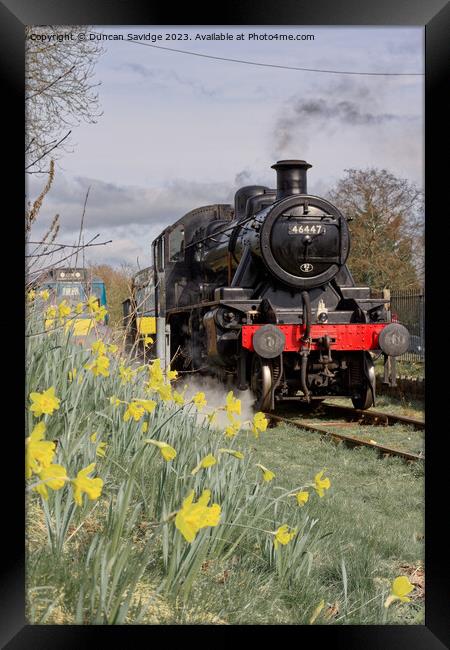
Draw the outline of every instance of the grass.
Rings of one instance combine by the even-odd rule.
[[[380,585],[386,584],[388,577],[397,575],[405,564],[410,565],[412,571],[423,563],[424,497],[423,468],[418,464],[410,466],[395,458],[381,459],[372,450],[361,448],[350,449],[322,439],[318,435],[280,424],[257,442],[255,448],[262,462],[275,472],[281,485],[301,480],[302,476],[311,472],[318,466],[327,468],[333,487],[328,496],[315,504],[314,515],[320,519],[324,531],[333,533],[326,539],[326,547],[317,559],[318,570],[315,576],[315,587],[330,604],[337,602],[342,610],[344,599],[341,561],[345,563],[348,580],[348,607],[359,606],[375,596]],[[423,602],[415,601],[407,607],[403,605],[397,608],[390,622],[414,623],[423,622]],[[380,623],[379,611],[372,603],[345,617],[345,623]],[[292,622],[296,622],[295,615],[291,612]]]

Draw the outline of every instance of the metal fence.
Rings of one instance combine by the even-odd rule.
[[[391,312],[393,320],[396,319],[407,327],[410,333],[410,347],[407,353],[406,353],[399,358],[405,361],[420,362],[424,362],[425,350],[424,302],[425,300],[425,293],[424,289],[414,289],[410,290],[391,290],[390,295]]]

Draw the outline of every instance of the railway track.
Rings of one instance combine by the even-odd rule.
[[[374,449],[382,456],[394,456],[399,457],[408,462],[424,461],[425,455],[397,449],[381,444],[376,441],[342,433],[335,430],[330,430],[329,427],[342,426],[342,422],[333,422],[316,420],[313,424],[306,419],[281,416],[266,412],[266,417],[273,422],[283,422],[305,430],[314,432],[350,447],[362,446]],[[371,423],[376,426],[389,426],[400,423],[409,425],[419,429],[424,429],[425,421],[378,411],[362,411],[348,407],[331,404],[322,404],[320,410],[332,415],[344,416],[344,420],[361,424]]]

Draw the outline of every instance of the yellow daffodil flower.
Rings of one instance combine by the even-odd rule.
[[[120,399],[115,396],[111,396],[110,399],[110,404],[117,407],[118,405],[119,407],[122,402]]]
[[[90,441],[94,443],[97,441],[98,434],[97,432],[93,432],[90,436]]]
[[[125,422],[132,418],[136,421],[139,421],[145,413],[145,410],[143,406],[135,402],[131,402],[128,406],[124,414],[123,419]]]
[[[320,614],[323,609],[325,605],[325,600],[324,602],[323,598],[314,610],[309,622],[310,625],[314,624],[314,623]]]
[[[226,453],[233,456],[238,459],[242,459],[244,458],[244,454],[242,452],[231,449],[225,448],[221,448],[217,451],[219,451],[219,453]]]
[[[303,506],[305,505],[309,498],[309,493],[306,491],[300,491],[294,495],[297,499],[297,501],[299,506]]]
[[[171,461],[176,457],[177,453],[175,449],[167,443],[150,439],[146,439],[144,442],[148,444],[152,444],[156,446],[160,449],[161,454],[166,461]]]
[[[240,429],[240,423],[236,423],[228,426],[225,429],[224,435],[228,438],[232,438],[236,436]]]
[[[118,346],[115,344],[109,344],[108,346],[108,350],[111,354],[115,354],[118,350]]]
[[[169,370],[166,375],[168,380],[171,381],[177,378],[178,376],[178,372],[175,370]]]
[[[289,543],[297,533],[297,529],[292,529],[289,533],[289,526],[286,524],[281,526],[273,533],[275,537],[274,538],[274,547],[277,551],[279,544],[285,545]]]
[[[172,393],[172,398],[176,405],[183,406],[185,402],[182,394],[174,390]]]
[[[57,310],[56,306],[52,305],[51,305],[47,308],[45,317],[47,320],[51,320],[55,319],[57,314]]]
[[[145,336],[143,339],[144,346],[148,346],[153,344],[154,342],[153,338],[151,336],[147,335],[145,335]]]
[[[99,301],[97,297],[98,296],[90,296],[87,301],[86,304],[88,310],[91,314],[95,314],[99,309]]]
[[[126,365],[121,364],[119,367],[119,375],[121,379],[121,383],[124,384],[130,382],[134,375],[134,371],[130,368],[125,366]]]
[[[50,294],[48,290],[44,290],[40,291],[39,295],[42,299],[42,300],[46,301],[49,299],[50,295]]]
[[[175,525],[189,544],[194,541],[196,535],[200,529],[209,526],[214,527],[218,525],[221,513],[221,506],[215,503],[210,506],[207,505],[211,497],[211,490],[205,489],[199,499],[198,502],[194,503],[194,493],[193,489],[184,500],[181,509],[177,512],[175,520]]]
[[[154,385],[158,385],[163,382],[164,378],[160,359],[155,359],[149,368],[150,383],[152,381]]]
[[[258,438],[260,432],[264,432],[267,428],[268,424],[268,421],[263,412],[257,412],[254,416],[252,426],[252,431],[256,438]]]
[[[264,481],[268,482],[272,481],[275,477],[275,473],[260,464],[256,464],[256,465],[263,473],[263,477]]]
[[[235,398],[232,390],[227,394],[226,401],[226,410],[228,417],[234,413],[240,416],[241,412],[241,400]],[[234,420],[231,416],[231,421],[234,422]]]
[[[97,311],[95,316],[95,320],[98,322],[99,322],[104,319],[108,312],[106,308],[103,306],[101,306]]]
[[[32,289],[27,294],[27,299],[30,303],[31,302],[35,299],[36,295],[36,291]]]
[[[156,407],[157,403],[153,400],[138,399],[134,399],[133,401],[143,407],[146,412],[148,413],[152,413]]]
[[[384,604],[385,608],[389,607],[391,603],[397,600],[404,602],[410,602],[411,599],[406,596],[414,589],[414,587],[406,576],[398,576],[393,582],[391,588],[391,594],[387,598]]]
[[[60,320],[62,320],[67,317],[70,316],[71,312],[71,308],[65,299],[58,306],[58,313]]]
[[[68,373],[68,380],[70,383],[76,378],[77,374],[77,370],[78,369],[74,368]]]
[[[29,410],[33,413],[35,417],[39,417],[44,414],[48,414],[51,415],[55,410],[59,409],[60,401],[55,395],[55,387],[52,386],[42,393],[36,392],[32,392],[29,397],[32,402]]]
[[[157,389],[157,391],[160,397],[163,401],[170,401],[172,398],[172,387],[168,384],[161,384]]]
[[[93,353],[99,356],[104,356],[106,352],[106,346],[103,341],[99,339],[92,344],[91,349]]]
[[[203,392],[197,392],[194,396],[192,400],[194,404],[200,412],[207,404],[207,402],[205,398],[205,393]]]
[[[26,438],[26,478],[30,478],[34,472],[36,475],[51,464],[55,454],[55,450],[56,446],[54,442],[44,440],[44,436],[46,429],[45,423],[41,421],[34,427],[30,436]]]
[[[101,495],[103,484],[103,480],[97,477],[93,479],[87,476],[95,470],[95,463],[92,463],[85,468],[79,471],[76,478],[71,481],[73,489],[73,494],[76,504],[81,507],[83,503],[82,497],[85,492],[90,500],[95,500]]]
[[[217,459],[211,454],[209,454],[203,458],[192,471],[191,474],[194,475],[201,469],[205,469],[214,465],[217,463]]]
[[[83,302],[82,304],[81,302],[76,305],[75,310],[76,314],[80,315],[83,311]]]
[[[47,487],[55,491],[61,489],[69,479],[67,475],[66,470],[63,466],[56,464],[50,464],[50,465],[42,469],[39,475],[40,482],[32,489],[37,492],[46,500],[48,500],[48,494]]]
[[[142,433],[146,433],[148,430],[148,422],[143,422],[141,428]]]
[[[321,478],[326,470],[325,469],[320,472],[316,474],[314,478],[315,484],[315,489],[319,497],[323,497],[325,490],[330,488],[331,483],[329,478]]]
[[[96,455],[99,457],[105,457],[106,454],[107,444],[106,442],[100,442],[97,447],[96,450]]]
[[[109,372],[110,360],[107,356],[98,356],[90,363],[85,365],[84,368],[91,371],[95,377],[101,375],[107,377],[109,376]]]

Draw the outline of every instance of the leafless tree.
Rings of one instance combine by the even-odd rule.
[[[57,159],[60,152],[70,147],[70,136],[72,129],[83,121],[94,123],[101,114],[97,89],[99,85],[94,79],[95,65],[103,50],[98,41],[89,40],[90,26],[28,26],[26,30],[26,62],[25,85],[26,113],[26,172],[31,173],[47,173],[50,154],[52,159]],[[79,33],[86,35],[85,40],[78,40]]]

